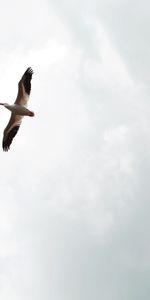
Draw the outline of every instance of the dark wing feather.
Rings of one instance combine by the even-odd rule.
[[[17,133],[20,127],[21,126],[16,125],[18,126],[13,127],[6,135],[4,135],[2,146],[4,151],[8,151],[12,142],[13,139]]]
[[[4,131],[3,138],[2,146],[4,151],[8,151],[13,139],[17,133],[21,124],[23,116],[13,114],[12,112],[11,115],[11,116],[9,121]]]
[[[29,66],[25,72],[22,77],[18,84],[18,94],[16,99],[15,104],[19,104],[26,105],[27,103],[27,101],[31,91],[31,81],[33,73],[32,67],[31,69]]]
[[[30,95],[31,87],[31,82],[33,71],[31,68],[28,68],[25,72],[22,78],[23,86],[24,84],[25,92],[29,95]]]

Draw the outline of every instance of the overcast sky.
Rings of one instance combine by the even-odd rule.
[[[149,212],[150,208],[150,103],[150,21],[149,17],[150,5],[148,0],[140,2],[133,0],[47,0],[1,1],[0,18],[0,102],[15,102],[18,82],[27,67],[32,67],[34,71],[29,108],[35,112],[35,118],[24,118],[22,125],[11,146],[11,150],[7,153],[0,150],[0,299],[7,300],[131,300],[150,299],[150,238],[149,234],[150,226]],[[2,107],[0,111],[0,135],[2,139],[4,129],[9,118],[9,112]]]

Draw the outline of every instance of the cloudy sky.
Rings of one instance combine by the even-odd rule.
[[[149,17],[150,3],[145,0],[138,2],[134,0],[34,0],[18,1],[1,0],[0,19],[0,102],[14,102],[17,92],[17,83],[27,67],[31,66],[34,71],[30,101],[30,109],[35,111],[35,118],[25,118],[8,154],[0,152],[0,299],[5,300],[100,300],[138,300],[150,298],[150,239],[149,235],[150,223],[149,215],[150,207],[149,201],[150,171],[150,87],[150,22]],[[9,112],[1,107],[0,112],[0,135],[2,140],[3,130],[9,118]]]

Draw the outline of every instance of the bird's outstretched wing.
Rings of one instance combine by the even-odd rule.
[[[27,104],[28,99],[29,99],[31,88],[31,81],[33,73],[32,67],[31,69],[29,66],[25,72],[22,77],[18,84],[18,92],[17,97],[15,103],[15,104],[24,105],[26,106]]]
[[[4,151],[8,151],[12,142],[13,139],[17,133],[20,127],[22,120],[23,116],[16,115],[13,113],[11,113],[11,116],[9,121],[4,131],[2,145]]]

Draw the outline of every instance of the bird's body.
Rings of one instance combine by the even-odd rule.
[[[17,115],[24,116],[31,116],[31,114],[32,112],[28,110],[25,106],[17,104],[10,105],[6,104],[8,105],[4,105],[5,107],[6,108],[12,112],[13,113]]]
[[[31,82],[33,71],[30,67],[25,72],[18,84],[18,94],[15,102],[12,106],[6,103],[0,103],[0,105],[2,105],[6,108],[11,111],[11,116],[9,121],[4,131],[2,146],[4,151],[8,151],[14,137],[17,133],[21,124],[23,116],[28,116],[33,117],[34,113],[28,109],[27,108],[27,104],[29,97],[31,89]]]

